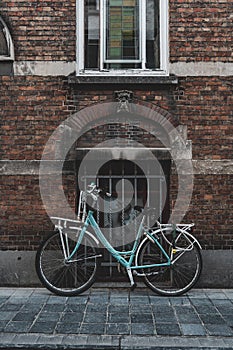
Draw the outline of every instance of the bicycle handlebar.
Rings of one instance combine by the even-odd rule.
[[[101,192],[105,195],[109,197],[113,196],[112,195],[111,193],[107,192],[102,189],[97,187],[97,185],[93,182],[87,187],[90,188],[86,190],[86,193],[92,196],[92,197],[95,201],[97,200],[100,193]]]
[[[102,192],[105,195],[111,198],[112,194],[108,192],[103,189],[97,187],[97,185],[93,182],[88,186],[89,190],[88,188],[85,192],[93,198],[93,200],[97,201],[100,193]],[[175,225],[171,223],[167,224],[160,223],[157,219],[156,222],[156,223],[158,227],[163,228],[173,228],[174,226],[177,228],[190,228],[195,225],[193,224],[195,223],[187,224],[175,224]],[[141,212],[146,208],[144,208],[137,206],[136,205],[135,209]],[[154,208],[149,208],[149,211],[147,208],[145,211],[145,215],[146,213],[147,212],[153,211],[156,209]]]

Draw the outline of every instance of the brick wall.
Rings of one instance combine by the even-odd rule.
[[[1,132],[2,137],[0,151],[2,160],[29,160],[40,159],[46,142],[53,131],[60,123],[72,114],[86,107],[99,103],[115,101],[113,92],[120,89],[119,85],[102,85],[97,88],[69,85],[67,77],[57,76],[30,76],[0,77],[0,109],[2,125]],[[215,160],[232,159],[232,76],[214,76],[207,77],[179,77],[179,84],[174,86],[136,85],[121,87],[131,89],[134,95],[133,102],[153,104],[171,113],[180,124],[187,125],[188,139],[192,140],[193,148],[193,160]],[[11,32],[14,41],[16,61],[75,61],[75,0],[71,0],[67,2],[34,0],[29,2],[21,0],[2,0],[0,11]],[[232,52],[230,45],[232,38],[231,1],[223,0],[179,0],[170,2],[170,62],[232,62]],[[34,249],[43,235],[51,228],[40,197],[38,175],[16,175],[2,176],[2,201],[1,208],[4,219],[1,238],[1,249]],[[207,174],[195,176],[194,191],[190,209],[186,217],[187,221],[194,221],[196,225],[196,232],[206,248],[232,248],[232,229],[230,225],[232,221],[232,176],[225,174],[214,175]],[[69,175],[63,179],[68,201],[75,207],[75,175]],[[86,134],[82,141],[86,147],[101,140],[101,136],[107,131],[99,128],[95,133]],[[177,186],[176,179],[171,176],[171,204],[174,203]]]
[[[0,250],[35,250],[38,246],[39,242],[51,231],[53,231],[52,223],[46,213],[41,197],[39,185],[39,180],[38,176],[22,175],[15,175],[11,176],[1,176],[1,217],[2,215],[1,231]],[[63,179],[63,187],[68,202],[73,209],[75,209],[75,187],[76,181],[74,175],[65,175]],[[59,197],[56,197],[56,179],[54,176],[54,213],[56,213],[59,206]],[[65,214],[65,210],[63,210],[64,216]]]
[[[66,78],[44,77],[20,77],[10,78],[2,77],[1,91],[0,98],[1,104],[4,108],[2,134],[2,158],[15,160],[24,159],[40,159],[46,141],[59,123],[81,107],[88,106],[101,101],[113,101],[113,91],[108,92],[90,91],[82,92],[67,86]],[[213,78],[181,79],[179,87],[172,91],[166,92],[162,90],[150,91],[135,89],[135,101],[141,100],[155,104],[173,112],[175,107],[181,122],[188,126],[188,137],[193,143],[193,159],[226,159],[232,157],[230,120],[232,112],[230,88],[227,79]],[[50,226],[41,201],[40,196],[37,177],[19,176],[3,177],[2,199],[5,222],[3,229],[4,235],[3,242],[5,247],[25,249],[33,249],[40,239],[41,233],[48,230]],[[196,231],[206,246],[227,248],[232,246],[230,219],[232,214],[231,181],[231,176],[203,175],[205,176],[196,176],[193,198],[187,220],[196,222]],[[97,132],[85,135],[82,146],[90,146],[95,143],[102,140],[102,133],[106,134],[106,130],[99,128]],[[75,180],[73,177],[69,184],[69,196],[74,207]],[[172,178],[171,182],[175,198],[176,181]],[[222,99],[225,103],[221,104]]]
[[[75,17],[75,0],[63,1],[54,1],[50,0],[46,1],[41,0],[23,1],[2,0],[1,3],[1,13],[8,26],[11,31],[15,47],[16,60],[47,60],[49,61],[56,60],[75,61],[75,32],[76,28]]]
[[[232,197],[233,187],[232,176],[226,175],[196,175],[194,181],[194,190],[191,204],[189,212],[187,214],[187,220],[193,220],[196,224],[195,233],[202,243],[203,248],[216,249],[233,249],[232,219],[233,203]]]
[[[28,250],[33,250],[38,244],[41,238],[41,233],[52,229],[43,207],[43,204],[41,200],[38,184],[38,178],[33,176],[24,176],[5,176],[1,177],[1,197],[2,201],[1,210],[3,217],[1,241],[1,250],[13,249]]]
[[[34,0],[29,2],[22,0],[18,1],[6,0],[2,0],[1,5],[1,12],[12,33],[15,45],[17,60],[56,60],[75,61],[75,0],[70,0],[67,2],[47,0],[46,2],[41,0]],[[229,42],[232,42],[232,20],[230,16],[232,12],[232,8],[231,1],[223,0],[185,0],[173,1],[169,0],[170,14],[170,56],[171,62],[184,61],[213,61],[232,62],[232,50],[229,50]]]
[[[198,175],[194,175],[194,182],[192,198],[188,211],[184,217],[183,222],[195,222],[194,233],[195,235],[202,245],[203,249],[233,249],[232,215],[233,203],[231,192],[233,191],[232,175],[223,174],[221,175],[214,174]],[[171,188],[170,192],[171,196],[171,207],[174,207],[177,194],[177,177],[174,173],[171,177]]]
[[[2,122],[2,159],[40,159],[46,142],[56,127],[73,113],[81,109],[96,103],[116,101],[113,90],[108,91],[88,90],[80,91],[67,85],[67,78],[57,77],[29,77],[0,77],[0,104],[4,110]],[[149,90],[145,87],[140,90],[134,90],[134,102],[142,101],[151,103],[164,109],[173,114],[177,115],[180,123],[188,126],[188,139],[192,140],[193,146],[193,159],[232,159],[232,118],[233,102],[230,78],[188,78],[180,79],[179,87],[167,90]]]
[[[232,50],[229,50],[229,42],[232,42],[232,20],[231,16],[232,12],[232,5],[230,1],[226,0],[179,0],[177,1],[170,1],[170,56],[171,62],[181,61],[186,62],[198,61],[227,62],[232,62],[233,58],[232,54]]]
[[[193,144],[193,159],[232,159],[232,138],[233,128],[232,124],[233,108],[233,99],[231,91],[232,82],[232,78],[222,77],[210,77],[206,78],[202,77],[196,78],[197,77],[179,79],[180,83],[178,90],[181,93],[177,95],[177,100],[176,104],[177,112],[180,117],[180,123],[188,126],[188,139],[192,140]]]
[[[46,142],[52,132],[69,114],[65,105],[66,95],[66,85],[62,78],[46,77],[47,78],[29,76],[27,77],[0,77],[0,105],[2,108],[2,131],[1,159],[40,159]]]

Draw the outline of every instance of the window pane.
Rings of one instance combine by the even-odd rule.
[[[86,0],[85,3],[85,68],[99,68],[99,59],[100,39],[100,23],[99,19],[100,15],[99,8],[99,0]]]
[[[9,54],[8,47],[4,31],[4,29],[3,25],[0,21],[0,55],[8,56]]]
[[[100,67],[106,69],[140,69],[145,66],[148,69],[160,69],[160,0],[108,0],[102,1],[105,7],[103,17],[103,28],[100,28],[100,0],[84,0],[85,8],[84,16],[85,30],[85,69],[99,69]],[[145,10],[146,16],[146,23],[144,23],[144,18],[140,12],[143,6]],[[99,62],[102,56],[104,62]],[[147,35],[144,38],[144,29]],[[100,54],[100,48],[102,51],[103,56]],[[103,37],[100,37],[103,32],[104,31]],[[146,56],[143,55],[145,49]]]
[[[139,0],[107,0],[106,17],[106,60],[121,60],[123,64],[125,60],[135,61],[140,59],[139,40]]]
[[[146,63],[147,68],[153,69],[161,67],[160,66],[160,44],[159,35],[160,37],[159,30],[160,27],[159,22],[159,0],[147,0],[146,16],[147,20],[146,27],[146,41],[147,61],[147,65]]]

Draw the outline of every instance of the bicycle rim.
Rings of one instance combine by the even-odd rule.
[[[43,285],[55,294],[67,296],[77,295],[89,288],[92,284],[94,282],[97,268],[97,264],[96,251],[90,237],[85,237],[78,250],[73,257],[71,263],[66,263],[64,257],[60,236],[59,232],[55,232],[46,239],[41,245],[36,256],[36,267],[37,273]],[[74,249],[76,242],[69,238],[67,240],[70,252]]]
[[[174,263],[170,266],[164,266],[142,269],[143,273],[145,274],[144,279],[145,284],[155,292],[161,295],[174,296],[182,295],[193,287],[197,281],[200,275],[202,267],[202,260],[199,248],[193,243],[192,248],[186,249],[182,249],[175,251],[173,258]],[[144,244],[141,248],[141,251],[139,257],[139,261],[140,265],[161,264],[166,263],[167,260],[158,247],[156,243],[151,242],[150,240],[146,240]],[[165,249],[172,249],[168,244],[167,246],[161,237],[162,242],[160,242]]]

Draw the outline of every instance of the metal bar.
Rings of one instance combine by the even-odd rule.
[[[146,1],[142,3],[142,1],[140,1],[140,39],[139,37],[140,43],[140,53],[141,63],[142,63],[141,67],[144,71],[146,68]]]
[[[148,207],[150,207],[150,184],[151,186],[150,181],[149,171],[149,167],[148,165],[147,172],[147,179],[148,177],[149,181],[147,181],[147,195]],[[149,223],[150,218],[148,216],[147,221],[147,225],[150,226],[150,221]],[[152,178],[154,178],[153,176]]]
[[[80,71],[84,70],[84,0],[76,0],[76,20],[80,21],[79,22],[77,26],[76,24],[76,73],[78,76]]]
[[[82,197],[83,191],[80,191],[79,200],[78,209],[78,213],[77,218],[80,222],[81,214],[81,207]]]
[[[66,232],[65,235],[65,244],[66,242],[67,255],[70,256],[70,252],[69,245],[68,236]]]
[[[106,0],[100,0],[100,59],[100,71],[102,71],[104,67],[103,66],[105,55],[105,51],[106,33],[105,29],[106,23],[105,25],[106,17]]]
[[[124,212],[125,204],[125,193],[124,180],[122,179],[122,238],[123,236],[122,244],[124,248],[125,246],[125,238],[124,240],[125,234],[125,229],[124,225],[125,217],[125,210]],[[124,177],[125,170],[124,167],[124,162],[122,162],[122,177],[123,179]]]
[[[169,47],[168,43],[169,31],[168,29],[169,25],[169,7],[168,0],[160,0],[160,61],[160,69],[165,72],[166,75],[170,74],[169,73],[169,51],[168,47]]]
[[[86,221],[85,220],[86,214],[86,200],[84,203],[83,213],[82,218],[82,222]],[[87,189],[87,181],[86,176],[84,180],[84,183],[85,193]]]
[[[62,245],[64,257],[66,260],[68,258],[67,253],[65,248],[64,239],[62,232],[62,229],[59,229],[60,238]]]
[[[110,239],[112,242],[112,213],[112,200],[110,197],[109,213],[109,217],[110,233]],[[112,193],[112,176],[111,178],[112,172],[112,166],[111,164],[109,171],[109,192]],[[109,272],[111,277],[112,276],[113,270],[113,258],[111,254],[110,255],[110,267]]]
[[[120,64],[129,63],[140,63],[142,62],[141,58],[140,60],[137,59],[133,60],[115,59],[117,60],[110,59],[112,60],[107,59],[103,61],[105,62],[103,63],[122,63]]]
[[[137,175],[137,179],[141,178],[143,179],[147,178],[154,179],[165,179],[165,177],[161,175]],[[134,179],[135,175],[124,175],[126,176],[118,175],[112,175],[111,177],[114,179],[130,178]],[[98,178],[103,178],[104,180],[104,178],[108,179],[109,177],[109,175],[102,175]],[[85,178],[92,178],[93,180],[93,175],[86,175]]]
[[[132,270],[149,268],[155,267],[170,266],[171,266],[171,263],[169,262],[165,263],[155,264],[147,265],[131,266],[131,268]]]
[[[146,150],[155,151],[169,151],[172,149],[170,148],[158,148],[154,147],[150,148],[144,147],[95,147],[94,149],[89,147],[82,147],[84,148],[77,147],[76,150],[88,150],[86,151],[95,150],[102,150],[109,151],[117,149],[118,150],[127,150],[136,151],[141,150],[148,151]],[[112,124],[114,122],[109,122],[109,124]]]
[[[159,197],[160,195],[159,202],[159,209],[160,213],[159,211],[160,216],[158,217],[160,217],[160,221],[162,221],[162,208],[163,210],[162,206],[163,190],[162,186],[163,188],[162,183],[164,182],[164,178],[161,178],[159,182],[159,187],[160,185],[159,192]]]
[[[158,194],[160,213],[162,208],[162,202],[161,202],[163,194],[163,183],[165,180],[165,176],[161,175],[154,175],[150,173],[149,166],[147,170],[147,174],[143,175],[137,175],[137,168],[134,163],[134,168],[133,175],[129,175],[125,174],[124,162],[122,162],[122,174],[118,175],[112,175],[112,164],[109,169],[109,174],[105,175],[100,175],[96,176],[96,181],[97,187],[100,183],[100,179],[106,179],[109,186],[109,192],[112,193],[113,189],[113,180],[122,180],[122,194],[121,196],[123,208],[124,208],[125,198],[125,188],[124,179],[132,179],[132,183],[134,186],[134,202],[137,206],[140,197],[138,195],[138,181],[141,179],[147,180],[147,197],[148,205],[151,206],[151,194],[152,180],[159,185],[159,194]],[[119,264],[123,262],[123,266],[126,266],[127,262],[123,257],[125,255],[129,256],[134,253],[132,251],[118,252],[115,249],[114,252],[117,256],[110,254],[108,258],[110,262],[104,262],[104,266],[108,266],[108,275],[111,276],[113,275],[113,268],[116,264],[113,260],[113,255],[116,259],[118,255],[119,260]],[[111,199],[109,202],[109,220],[109,233],[110,243],[112,240],[112,229],[115,222],[111,216],[112,204],[113,206]],[[85,189],[88,183],[95,177],[91,174],[84,173],[86,174],[82,177],[85,183]],[[122,245],[125,246],[124,228],[122,226]],[[124,209],[122,209],[122,217],[124,220]],[[137,229],[135,222],[135,224],[135,237]],[[97,221],[99,225],[98,215],[97,216]],[[111,252],[111,248],[107,250]],[[165,267],[165,264],[160,265]],[[90,150],[87,147],[86,150]],[[102,148],[106,151],[107,149]],[[121,258],[124,260],[119,259]]]

